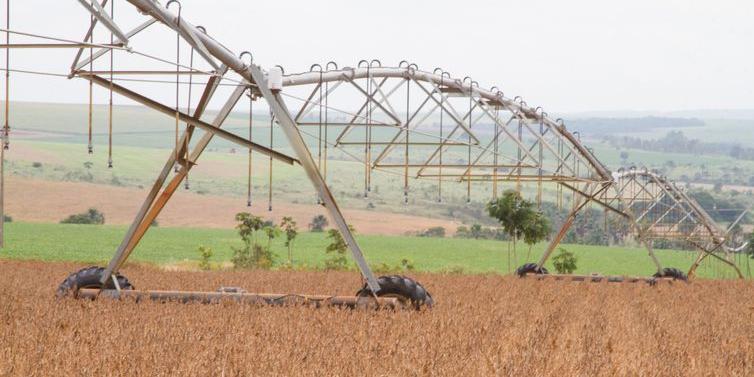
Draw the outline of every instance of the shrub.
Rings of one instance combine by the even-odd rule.
[[[210,265],[209,260],[213,255],[213,251],[210,247],[200,246],[198,249],[200,256],[199,268],[202,270],[208,270],[210,269]]]
[[[4,222],[9,223],[13,221],[12,217],[8,215],[4,215]]]
[[[438,237],[440,238],[445,237],[446,231],[444,227],[438,226],[436,227],[431,227],[424,231],[419,234],[420,237]]]
[[[558,254],[553,258],[553,264],[557,272],[563,274],[571,274],[576,270],[577,266],[576,267],[577,258],[574,254],[561,247]]]
[[[236,227],[243,242],[243,246],[239,248],[232,246],[233,254],[231,261],[235,268],[250,268],[254,267],[261,268],[271,268],[274,256],[269,247],[264,247],[258,243],[257,234],[263,227],[264,223],[261,218],[246,212],[236,214],[235,220],[239,222]],[[271,240],[269,232],[268,235],[268,243]]]
[[[32,167],[36,168],[40,168],[42,167],[42,163],[40,162],[33,162],[32,165]]]
[[[314,217],[313,217],[312,221],[309,225],[310,230],[313,232],[323,232],[326,227],[328,226],[328,222],[327,218],[323,215],[318,215]]]
[[[284,232],[286,236],[285,246],[288,248],[288,259],[287,263],[292,265],[292,248],[294,239],[298,236],[298,229],[297,224],[292,217],[287,217],[283,217],[280,227]]]
[[[78,214],[71,215],[67,218],[61,221],[60,223],[65,224],[93,224],[100,225],[105,223],[105,219],[104,214],[99,211],[95,208],[89,208],[86,212]]]
[[[325,260],[325,270],[346,270],[348,261],[346,255],[347,249],[348,247],[340,232],[336,229],[329,229],[327,238],[331,240],[331,242],[326,248],[326,253],[331,256]],[[354,228],[348,225],[352,232],[354,232]]]

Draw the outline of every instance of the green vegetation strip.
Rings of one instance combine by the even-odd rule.
[[[442,238],[360,235],[358,239],[370,263],[376,265],[400,266],[403,259],[409,259],[417,271],[480,273],[509,273],[507,245],[505,241]],[[126,228],[121,226],[25,223],[6,223],[6,248],[0,251],[0,259],[23,259],[49,261],[76,261],[85,264],[102,264],[109,260],[124,235]],[[197,269],[200,259],[199,246],[203,245],[212,248],[214,252],[210,262],[215,266],[228,265],[232,254],[231,246],[241,246],[241,241],[234,229],[167,228],[155,227],[149,231],[129,260],[160,265],[174,265]],[[653,272],[653,265],[645,250],[636,248],[588,246],[584,245],[562,245],[578,257],[576,274],[600,273],[645,276]],[[303,268],[323,268],[326,256],[325,249],[329,242],[324,233],[305,233],[296,238],[293,248],[293,266]],[[687,269],[692,262],[693,253],[658,249],[657,253],[663,265]],[[699,277],[712,277],[733,276],[726,268],[711,266],[699,268]],[[284,264],[287,253],[283,238],[272,240],[272,250],[277,256],[276,265]],[[527,249],[519,242],[515,264],[511,255],[510,271],[526,262]],[[534,246],[528,260],[536,261],[546,245],[541,243]],[[554,270],[548,261],[548,269]],[[266,244],[266,239],[259,239]]]

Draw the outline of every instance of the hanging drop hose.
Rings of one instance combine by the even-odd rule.
[[[468,205],[471,201],[471,180],[472,176],[471,157],[471,136],[469,133],[468,138],[468,145],[467,166],[467,170],[466,174],[468,175],[467,180],[467,195],[466,202]],[[469,111],[468,115],[469,121],[469,130],[471,130],[473,122],[473,80],[468,76],[463,79],[463,83],[469,80]]]
[[[493,195],[493,199],[497,199],[497,194],[498,190],[497,185],[497,172],[498,168],[497,168],[499,160],[498,158],[499,148],[499,138],[498,136],[500,132],[499,117],[499,106],[495,106],[495,127],[493,141]],[[490,90],[495,93],[496,97],[502,102],[502,95],[497,87],[493,86]]]
[[[184,146],[183,146],[185,154],[186,168],[185,184],[184,186],[185,190],[190,190],[189,179],[189,175],[190,153],[189,146],[190,140],[189,125],[187,122],[185,125],[185,133]],[[188,86],[187,101],[187,109],[186,113],[191,115],[191,101],[193,81],[193,71],[194,49],[193,45],[190,50],[189,63]]]
[[[438,178],[438,197],[437,199],[438,203],[442,203],[442,176],[443,154],[443,116],[444,110],[443,112],[444,97],[441,91],[438,93],[440,96],[440,108],[439,131],[439,140],[440,144],[439,153]],[[445,73],[440,68],[436,68],[433,73],[440,71],[441,80],[440,87],[444,87],[444,79]]]
[[[92,134],[93,130],[93,84],[92,80],[89,80],[89,87],[88,120],[88,143],[87,148],[88,154],[92,154],[93,152]],[[92,30],[90,34],[89,40],[93,45],[94,41],[94,32],[95,18],[92,14],[90,17],[90,26]],[[90,46],[89,51],[90,54],[89,59],[89,71],[92,72],[93,70],[93,46]]]
[[[364,138],[364,190],[363,197],[368,199],[368,180],[369,170],[368,147],[368,142],[371,119],[370,120],[371,110],[370,112],[371,104],[371,99],[368,95],[371,93],[370,72],[370,64],[365,60],[360,60],[357,67],[362,67],[362,63],[366,63],[367,74],[366,77],[366,116],[364,129],[365,133]]]
[[[411,66],[409,65],[406,72],[406,121],[404,126],[406,134],[406,142],[404,150],[404,204],[407,205],[408,203],[408,177],[409,155],[409,133],[410,111],[410,81]]]
[[[113,81],[114,59],[114,49],[109,49],[110,58],[109,91],[108,116],[108,156],[107,167],[112,169],[113,165],[112,152],[113,130]],[[111,17],[114,21],[114,5],[115,1],[111,1],[110,5]],[[114,36],[111,30],[110,37],[110,44],[114,45]]]
[[[310,72],[313,72],[316,67],[319,71],[319,77],[318,84],[316,88],[318,91],[318,99],[317,103],[318,107],[318,125],[317,148],[317,168],[321,175],[322,174],[323,156],[323,139],[322,141],[323,129],[322,118],[323,106],[322,102],[323,98],[322,88],[323,84],[323,69],[321,65],[315,63],[310,68]],[[322,199],[319,194],[315,194],[317,204],[322,204]]]
[[[248,148],[248,171],[247,194],[247,207],[251,207],[252,203],[252,186],[253,164],[253,152],[252,148]],[[249,106],[249,141],[253,143],[253,95],[250,87]]]
[[[379,85],[375,85],[373,78],[370,71],[368,71],[368,78],[371,90],[368,92],[370,97],[369,116],[368,129],[367,127],[368,134],[367,138],[368,140],[367,166],[367,192],[371,192],[372,157],[372,140],[373,142],[372,133],[373,129],[372,124],[374,107],[371,103],[373,98],[380,89]],[[381,68],[381,62],[374,58],[369,64],[370,70],[373,64]]]
[[[10,66],[10,57],[9,59],[10,49],[6,47],[6,60],[5,64],[6,68],[5,73],[5,117],[2,135],[3,143],[3,150],[9,150],[9,134],[10,130],[9,121],[9,104],[10,100],[9,95]],[[10,31],[10,0],[6,0],[6,45],[10,45],[9,41]],[[4,163],[4,161],[0,161],[0,163]]]
[[[543,190],[543,183],[542,178],[543,174],[542,163],[544,157],[543,152],[543,143],[539,140],[538,171],[538,176],[537,199],[537,207],[541,210]],[[548,114],[540,107],[537,108],[541,110],[540,123],[540,128],[539,130],[541,139],[544,139],[544,120]],[[536,108],[535,111],[536,114]]]
[[[178,0],[171,0],[166,3],[166,8],[169,8],[171,4],[176,3],[178,7],[178,11],[176,33],[176,63],[175,98],[175,159],[174,172],[178,174],[179,168],[180,153],[179,142],[179,111],[180,75],[180,35],[179,28],[180,30],[182,5]]]
[[[272,210],[272,181],[273,173],[272,168],[273,170],[273,159],[272,154],[270,154],[269,161],[269,180],[268,203],[268,211],[271,212]],[[273,150],[273,136],[274,114],[271,109],[270,114],[270,142],[269,146],[270,150]]]
[[[328,142],[329,116],[328,112],[329,104],[328,106],[329,92],[329,81],[325,83],[325,110],[324,108],[325,114],[324,141],[323,174],[323,178],[325,182],[327,182],[328,148]],[[325,69],[329,71],[330,68],[331,63],[336,71],[338,68],[337,64],[333,61],[329,61],[326,65]]]
[[[252,203],[252,186],[253,164],[253,151],[250,146],[248,149],[248,161],[247,184],[247,207],[251,207]],[[249,86],[249,138],[249,142],[253,142],[253,104],[254,100],[253,95],[253,90],[251,86]],[[248,55],[250,59],[249,66],[253,63],[253,56],[249,51],[244,51],[240,53],[239,58],[243,59],[244,55]]]

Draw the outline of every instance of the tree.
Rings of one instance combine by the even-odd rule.
[[[268,268],[272,266],[273,256],[269,248],[265,248],[258,244],[257,233],[263,228],[264,222],[259,216],[255,216],[247,212],[237,213],[235,218],[238,223],[236,228],[243,242],[244,246],[240,248],[232,247],[234,252],[231,260],[236,268],[248,268],[253,267]]]
[[[419,232],[419,237],[438,237],[440,238],[445,237],[446,231],[444,227],[440,226],[435,226],[437,227],[432,227],[420,233]]]
[[[70,215],[69,217],[61,221],[60,223],[65,224],[93,224],[100,225],[105,223],[105,219],[104,214],[99,211],[95,208],[89,208],[87,211],[79,214]]]
[[[477,223],[475,224],[474,224],[470,227],[470,231],[471,237],[475,239],[479,239],[482,235],[483,230],[481,225]]]
[[[550,222],[544,215],[542,212],[535,212],[529,219],[528,223],[524,225],[523,234],[524,242],[529,246],[528,248],[526,260],[528,261],[530,257],[532,246],[537,243],[544,240],[550,234],[551,230]]]
[[[629,155],[627,151],[621,151],[620,153],[620,157],[622,164],[622,165],[626,165],[628,161]]]
[[[348,247],[340,232],[336,229],[329,229],[327,238],[331,240],[331,242],[326,248],[326,253],[332,255],[327,259],[325,261],[325,269],[330,270],[342,270],[346,268],[347,264],[347,260],[346,255]],[[349,228],[353,234],[356,229],[349,225]]]
[[[264,226],[263,230],[268,239],[267,248],[271,250],[271,241],[275,238],[281,235],[282,231],[281,230],[277,225],[273,224],[268,224]]]
[[[536,212],[533,208],[533,204],[522,197],[520,193],[514,190],[506,190],[500,198],[490,201],[486,207],[489,215],[499,221],[505,231],[511,238],[513,242],[513,246],[514,264],[517,264],[516,247],[517,241],[523,236],[526,226],[532,223],[531,217],[535,216]],[[509,261],[508,265],[510,266],[510,251],[509,254]]]
[[[577,266],[576,267],[577,258],[574,254],[561,247],[558,254],[553,258],[553,264],[557,272],[561,274],[571,274],[576,270]]]
[[[318,215],[314,217],[313,216],[312,221],[309,225],[310,230],[313,232],[323,232],[324,230],[328,225],[329,224],[327,218],[323,215]]]
[[[213,251],[210,247],[200,246],[198,249],[200,256],[199,268],[202,270],[209,270],[211,266],[210,265],[209,260],[213,255]]]
[[[291,264],[292,262],[292,245],[294,240],[297,236],[298,232],[297,224],[292,217],[283,217],[282,221],[280,225],[286,236],[286,240],[285,245],[288,249],[288,263]]]

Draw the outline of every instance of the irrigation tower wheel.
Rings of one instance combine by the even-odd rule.
[[[92,288],[99,289],[116,289],[112,279],[108,280],[107,284],[103,287],[100,281],[105,268],[95,266],[91,266],[82,269],[69,275],[59,286],[56,293],[57,298],[68,296],[77,297],[80,289]],[[116,277],[120,290],[132,290],[134,288],[127,278],[117,273]]]
[[[377,280],[381,290],[375,294],[379,297],[392,297],[397,298],[400,303],[406,307],[412,307],[418,311],[423,305],[430,309],[434,304],[432,296],[422,285],[411,278],[399,275],[392,275],[388,276],[380,276]],[[366,284],[355,294],[359,297],[372,297],[372,291]]]
[[[659,278],[671,278],[674,280],[688,281],[687,275],[679,269],[670,267],[668,268],[663,268],[661,272],[656,272],[652,277]]]
[[[516,269],[516,273],[520,278],[527,274],[532,274],[545,275],[550,273],[545,267],[538,268],[536,263],[526,263]]]

